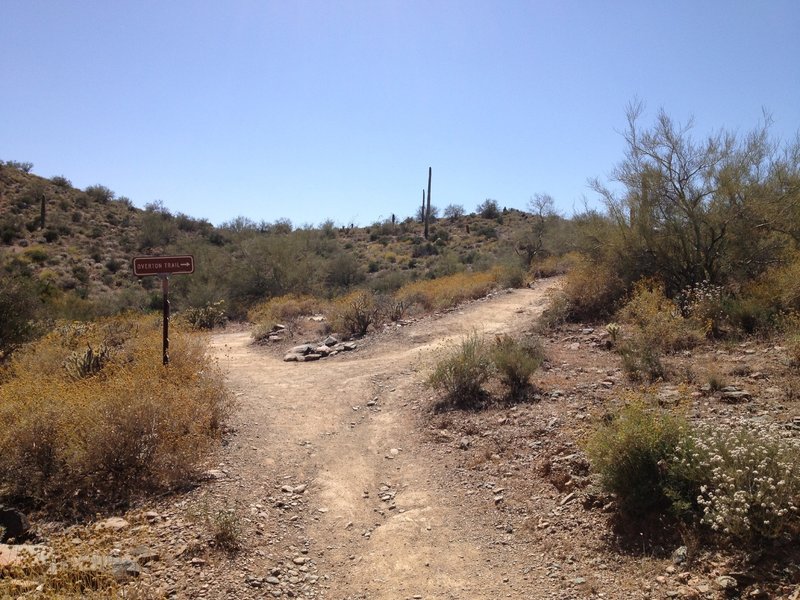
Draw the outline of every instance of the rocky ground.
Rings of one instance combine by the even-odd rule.
[[[789,548],[747,564],[743,549],[711,549],[667,523],[620,524],[615,521],[614,501],[595,488],[581,444],[591,429],[638,388],[627,380],[602,328],[566,327],[544,335],[547,363],[535,377],[537,394],[524,404],[498,404],[480,412],[435,412],[436,397],[423,381],[442,348],[474,330],[488,335],[531,330],[547,302],[547,291],[558,283],[544,280],[531,289],[503,292],[447,313],[392,328],[356,344],[356,349],[313,362],[284,362],[285,354],[300,342],[322,340],[289,340],[274,346],[253,346],[247,330],[216,333],[211,340],[240,406],[225,444],[195,489],[153,500],[113,519],[82,526],[36,524],[40,534],[56,554],[83,557],[98,570],[115,573],[126,598],[164,598],[494,599],[499,598],[800,598],[800,564],[796,551]],[[651,389],[661,403],[694,418],[725,424],[744,418],[782,423],[788,436],[800,429],[799,386],[792,377],[785,351],[779,346],[750,342],[701,349],[669,359],[671,377]],[[38,580],[21,578],[3,588],[23,597],[35,597]]]

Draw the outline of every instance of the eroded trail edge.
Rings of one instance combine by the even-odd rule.
[[[236,434],[222,465],[236,475],[240,496],[247,496],[251,512],[269,516],[262,555],[294,562],[298,570],[294,577],[298,595],[332,598],[464,598],[526,597],[527,592],[504,576],[504,567],[522,561],[524,549],[491,543],[496,526],[489,512],[473,506],[453,489],[452,475],[425,441],[425,421],[432,393],[422,384],[442,347],[475,330],[488,336],[530,328],[547,304],[547,291],[557,282],[538,282],[533,289],[504,291],[445,315],[433,317],[380,337],[363,350],[314,363],[286,363],[265,349],[252,345],[248,332],[228,332],[213,336],[212,346],[240,403]],[[287,592],[275,584],[273,596]]]

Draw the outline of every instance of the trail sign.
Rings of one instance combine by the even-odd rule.
[[[169,291],[169,276],[175,274],[192,274],[194,270],[194,260],[192,255],[179,255],[181,256],[143,257],[135,257],[132,262],[134,275],[139,277],[157,275],[162,279],[163,310],[163,343],[162,362],[166,367],[169,363],[169,326],[170,314]]]
[[[190,274],[194,272],[194,260],[192,255],[182,255],[178,256],[144,257],[135,257],[133,260],[133,269],[134,275],[138,276],[184,274]]]

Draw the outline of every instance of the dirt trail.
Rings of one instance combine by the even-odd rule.
[[[491,515],[472,511],[450,481],[450,475],[425,443],[424,420],[431,393],[422,383],[438,348],[474,330],[489,335],[528,328],[546,306],[547,291],[556,283],[544,281],[530,289],[501,293],[448,314],[421,321],[380,337],[356,352],[313,363],[285,363],[280,357],[252,345],[247,331],[215,334],[212,345],[241,404],[237,438],[226,459],[239,474],[245,492],[267,487],[274,496],[280,483],[290,486],[306,485],[299,512],[281,514],[296,529],[320,581],[313,594],[327,598],[449,598],[546,597],[547,589],[531,597],[531,588],[504,577],[504,566],[524,562],[526,549],[487,543],[496,534]]]

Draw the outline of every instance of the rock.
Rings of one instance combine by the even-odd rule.
[[[307,487],[307,485],[306,484],[303,484],[296,486],[292,489],[292,493],[297,494],[302,494],[306,491]]]
[[[470,448],[471,442],[470,438],[469,438],[465,436],[460,439],[459,444],[459,448],[463,450],[466,450]]]
[[[293,347],[289,352],[295,354],[302,356],[311,353],[314,349],[313,345],[307,344],[303,344]]]
[[[328,336],[323,342],[323,344],[329,347],[333,347],[339,343],[338,339],[332,336]]]
[[[303,565],[307,562],[307,558],[302,556],[298,556],[298,557],[293,558],[293,563],[297,565]]]
[[[72,566],[83,571],[107,573],[113,576],[116,581],[121,582],[129,578],[141,576],[141,567],[135,560],[103,556],[90,556],[84,557],[71,561]]]
[[[673,552],[671,557],[674,564],[679,565],[685,563],[687,559],[687,554],[688,550],[686,546],[681,546]]]
[[[11,540],[18,542],[25,540],[29,536],[30,530],[30,524],[26,516],[21,512],[15,509],[11,508],[0,507],[0,527],[3,531],[3,535],[0,538],[0,543],[5,543]]]
[[[357,344],[353,342],[345,342],[342,346],[343,350],[348,351],[352,351],[357,349]]]
[[[723,575],[715,579],[715,584],[721,589],[726,591],[735,589],[739,585],[736,579],[728,575]]]
[[[273,334],[268,336],[268,341],[273,343],[282,342],[284,338],[282,336]]]
[[[160,554],[156,551],[146,546],[138,546],[131,551],[131,555],[140,565],[145,565],[151,562],[158,561],[161,559]]]
[[[5,544],[0,544],[0,567],[13,566],[20,565],[31,562],[41,564],[45,563],[52,557],[52,552],[50,548],[44,545],[24,544],[11,545]]]
[[[103,530],[120,531],[130,527],[130,523],[121,517],[111,517],[103,521],[96,523],[94,527],[97,530]]]
[[[211,469],[204,472],[204,477],[209,480],[219,480],[227,478],[227,474],[223,471],[219,469]],[[156,512],[156,519],[158,516]],[[149,516],[147,520],[150,520]]]
[[[327,356],[331,353],[331,349],[327,346],[325,345],[321,345],[323,346],[316,347],[313,352],[322,356]]]
[[[285,355],[283,359],[284,362],[299,362],[302,357],[301,355],[294,353],[290,352]]]
[[[570,502],[574,500],[576,496],[576,492],[571,492],[561,500],[560,505],[563,506]]]
[[[746,401],[751,399],[751,395],[748,391],[734,389],[728,390],[727,388],[722,390],[721,394],[721,398],[726,401],[736,403],[734,402],[739,402]]]
[[[272,585],[279,585],[280,581],[277,577],[273,576],[268,576],[264,581]]]

